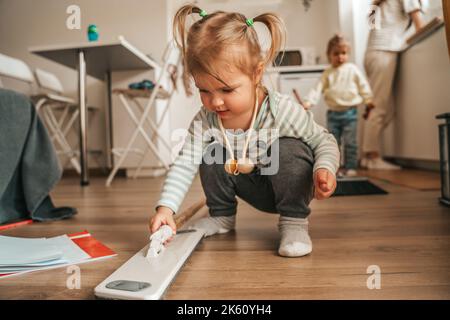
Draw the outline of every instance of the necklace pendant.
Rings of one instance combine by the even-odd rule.
[[[235,159],[228,159],[225,164],[224,166],[225,170],[228,174],[236,175],[236,173],[239,174],[239,173],[237,170],[238,167],[237,162]]]

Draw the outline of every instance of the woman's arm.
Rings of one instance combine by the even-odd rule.
[[[415,27],[415,31],[417,32],[424,26],[424,22],[422,16],[422,14],[420,10],[416,10],[409,13],[409,14]]]

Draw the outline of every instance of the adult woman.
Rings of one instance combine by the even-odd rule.
[[[363,152],[363,158],[360,165],[369,169],[399,169],[399,167],[384,161],[380,155],[380,149],[379,140],[382,129],[387,125],[392,118],[394,111],[392,100],[392,87],[399,54],[404,43],[405,35],[410,26],[413,24],[417,32],[423,25],[422,15],[421,17],[422,3],[420,0],[375,0],[373,3],[373,10],[370,17],[374,23],[375,27],[370,31],[364,64],[368,79],[374,95],[374,106],[373,110],[367,110],[370,112],[364,127],[363,142],[362,146]]]

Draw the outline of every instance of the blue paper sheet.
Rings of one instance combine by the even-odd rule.
[[[69,264],[78,263],[91,257],[81,249],[66,236],[66,235],[56,237],[47,239],[43,238],[28,239],[24,238],[17,238],[0,236],[0,273],[10,273],[38,269],[63,264]]]

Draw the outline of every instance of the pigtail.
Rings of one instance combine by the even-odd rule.
[[[202,10],[196,6],[191,4],[189,4],[181,7],[176,13],[173,22],[173,32],[175,41],[177,45],[181,52],[182,58],[183,69],[183,73],[182,78],[186,93],[188,96],[192,96],[192,92],[186,56],[187,50],[187,44],[186,37],[187,33],[186,26],[186,21],[187,17],[194,13],[200,14]]]
[[[266,25],[268,29],[271,36],[271,45],[263,61],[266,66],[272,64],[279,52],[285,47],[286,35],[286,29],[283,21],[276,14],[270,13],[266,13],[260,15],[253,19],[254,22],[260,22]]]
[[[194,13],[200,14],[201,9],[194,5],[189,4],[181,7],[176,13],[173,22],[173,30],[174,38],[184,57],[186,53],[187,46],[186,45],[186,18],[190,15]]]

